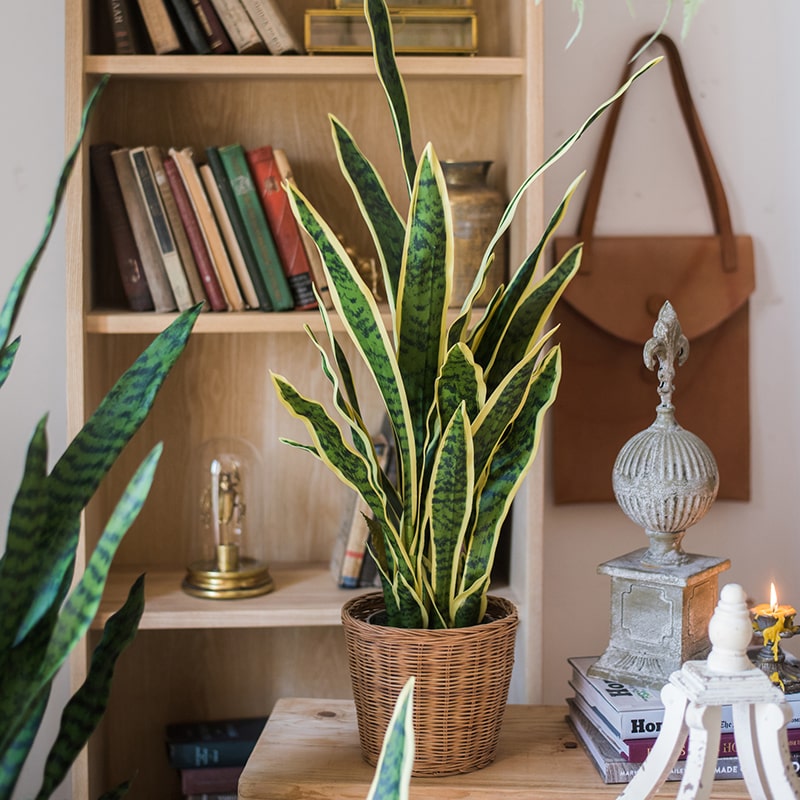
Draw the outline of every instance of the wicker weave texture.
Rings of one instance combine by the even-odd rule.
[[[376,765],[396,698],[409,677],[416,676],[414,699],[414,725],[416,745],[413,775],[443,775],[469,772],[486,766],[494,760],[513,667],[518,614],[515,605],[501,598],[489,597],[486,623],[466,628],[442,630],[405,630],[367,622],[368,617],[384,608],[382,594],[358,596],[344,605],[342,613],[362,754],[367,763]]]

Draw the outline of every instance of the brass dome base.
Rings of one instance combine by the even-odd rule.
[[[259,596],[271,592],[274,588],[274,583],[265,564],[250,558],[241,558],[240,569],[222,572],[218,569],[216,561],[197,562],[189,566],[181,588],[186,592],[195,597],[215,599],[236,599]]]

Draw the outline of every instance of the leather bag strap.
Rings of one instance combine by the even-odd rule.
[[[654,38],[650,34],[645,36],[634,46],[622,77],[622,83],[633,73],[633,59],[649,40],[660,43],[664,50],[670,68],[671,78],[701,173],[713,220],[716,234],[720,237],[722,262],[724,272],[734,272],[737,268],[737,251],[726,196],[697,112],[693,102],[677,46],[667,35],[660,34]],[[610,108],[608,121],[604,130],[579,224],[579,239],[588,244],[593,237],[597,211],[614,135],[625,95]],[[585,259],[581,271],[586,275],[590,270],[591,259]]]

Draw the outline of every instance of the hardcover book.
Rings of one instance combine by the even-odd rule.
[[[210,0],[190,0],[210,50],[211,54],[220,55],[234,53],[235,49],[213,5]]]
[[[253,717],[197,722],[175,723],[167,725],[165,735],[168,757],[171,765],[179,769],[218,766],[243,766],[251,753],[267,721],[267,717]]]
[[[145,148],[162,202],[186,276],[194,303],[204,302],[203,311],[209,310],[206,296],[187,234],[165,170],[163,153],[160,147],[154,146],[149,146]]]
[[[154,236],[178,309],[183,310],[190,308],[194,302],[173,236],[150,163],[144,146],[129,149],[129,156],[134,169],[136,180],[147,210],[147,218]]]
[[[207,163],[213,175],[221,199],[227,213],[227,217],[233,230],[254,290],[258,301],[256,306],[264,311],[272,311],[270,299],[249,237],[246,230],[237,201],[223,165],[217,148],[212,146],[206,149]]]
[[[261,275],[267,290],[272,308],[276,311],[291,310],[295,304],[285,274],[248,166],[244,150],[240,144],[233,144],[217,148],[241,215]]]
[[[291,290],[295,309],[306,310],[316,308],[317,304],[312,287],[312,277],[309,263],[291,207],[288,196],[281,185],[282,178],[271,146],[267,145],[246,152],[246,156],[256,190],[259,197],[277,249],[280,260]]]
[[[181,52],[181,44],[164,0],[138,0],[139,6],[150,41],[156,54],[166,54]]]
[[[226,300],[218,279],[190,198],[178,166],[173,157],[169,156],[163,159],[165,171],[189,241],[201,281],[211,310],[216,311],[225,311],[228,307]]]
[[[302,45],[293,35],[286,20],[276,0],[241,0],[243,6],[247,12],[255,27],[270,52],[275,55],[292,54],[300,54],[304,52]]]
[[[229,309],[240,311],[244,309],[244,302],[233,271],[223,240],[196,164],[194,160],[192,148],[187,147],[180,149],[170,148],[170,154],[176,163],[186,187],[216,273],[226,298]]]
[[[251,20],[241,3],[241,0],[210,0],[216,11],[237,53],[245,54],[266,53],[267,49]]]
[[[333,309],[333,303],[330,292],[320,253],[313,239],[303,227],[297,224],[298,231],[308,260],[315,289],[320,300],[326,309]],[[295,187],[297,186],[291,166],[285,151],[279,148],[273,148],[273,154],[282,180]]]
[[[210,48],[198,19],[189,0],[169,0],[171,6],[189,45],[192,51],[201,55],[210,53]]]
[[[120,148],[112,151],[111,155],[127,214],[140,256],[143,268],[154,304],[155,311],[160,312],[174,311],[177,307],[156,240],[149,222],[148,213],[143,200],[129,155],[129,148]]]
[[[112,143],[90,145],[90,159],[92,175],[96,187],[106,216],[123,289],[130,309],[134,311],[144,311],[153,310],[154,306],[139,253],[124,203],[111,155],[119,147]]]
[[[181,784],[181,790],[184,795],[218,793],[233,793],[237,791],[239,778],[244,768],[243,764],[233,766],[209,767],[188,768],[180,770]]]
[[[114,44],[115,54],[120,55],[131,55],[143,52],[143,47],[141,41],[141,31],[134,6],[135,0],[107,0],[107,4]]]

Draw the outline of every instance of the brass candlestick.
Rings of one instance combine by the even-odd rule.
[[[769,677],[771,681],[785,693],[790,694],[800,691],[800,660],[784,652],[780,645],[781,640],[795,635],[800,629],[794,622],[796,611],[791,605],[778,605],[775,587],[772,583],[770,603],[759,604],[751,609],[753,631],[756,637],[762,639],[762,646],[749,652],[750,660]]]

